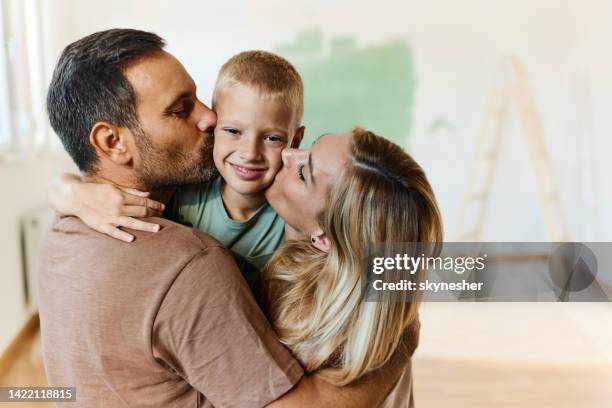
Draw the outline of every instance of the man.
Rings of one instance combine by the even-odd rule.
[[[273,406],[373,406],[382,400],[400,373],[399,365],[365,383],[338,389],[315,377],[303,376],[302,368],[279,342],[256,303],[229,252],[209,236],[157,217],[153,220],[162,227],[156,234],[134,232],[138,239],[129,245],[90,230],[78,218],[68,217],[58,220],[43,244],[39,277],[41,328],[45,366],[49,383],[54,386],[76,386],[78,404],[85,406],[217,406],[260,407],[280,398]],[[59,60],[50,86],[47,101],[51,124],[86,179],[152,192],[163,201],[175,185],[207,181],[213,174],[210,133],[217,116],[197,99],[195,84],[178,60],[163,50],[163,40],[153,33],[121,29],[95,33],[67,46]]]

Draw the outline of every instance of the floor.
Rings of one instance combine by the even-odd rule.
[[[420,408],[446,407],[459,408],[487,407],[512,408],[518,407],[557,408],[612,408],[612,305],[599,304],[566,306],[552,305],[497,305],[427,304],[422,307],[422,328],[421,343],[414,359],[415,404]],[[0,386],[45,386],[46,382],[41,357],[40,340],[38,333],[23,343],[13,363],[0,378]],[[42,408],[53,406],[45,403],[28,404],[0,403],[1,408],[29,407]]]
[[[0,376],[0,387],[18,386],[22,387],[27,386],[32,386],[43,387],[47,385],[42,358],[39,333],[37,332],[35,336],[27,338],[22,344],[12,364],[4,370],[1,370],[6,373]],[[42,408],[53,407],[52,403],[4,403],[0,402],[0,408],[24,408],[28,407],[37,408]]]
[[[568,365],[520,364],[474,361],[458,361],[422,359],[417,358],[414,363],[415,385],[415,403],[420,408],[446,407],[461,408],[485,407],[506,408],[524,407],[551,408],[612,408],[612,368],[608,365]]]

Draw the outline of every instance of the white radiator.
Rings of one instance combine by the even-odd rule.
[[[28,211],[23,214],[20,221],[22,262],[23,268],[23,283],[26,301],[29,307],[33,307],[37,305],[38,296],[37,291],[37,275],[40,243],[45,232],[49,230],[54,214],[49,208],[45,206]]]

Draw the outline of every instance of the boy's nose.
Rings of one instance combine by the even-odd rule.
[[[206,105],[199,101],[197,101],[195,111],[196,109],[197,127],[201,132],[212,131],[216,125],[217,119],[216,113],[206,106]]]
[[[248,140],[248,137],[247,140],[244,140],[244,144],[240,152],[240,157],[244,160],[249,161],[253,161],[257,160],[260,156],[259,148],[257,140],[255,139]]]

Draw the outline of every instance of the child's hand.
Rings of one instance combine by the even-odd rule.
[[[49,197],[52,207],[62,215],[73,215],[78,217],[91,228],[112,237],[127,242],[134,241],[134,236],[118,228],[124,227],[136,230],[155,232],[159,230],[159,225],[142,221],[131,217],[141,217],[160,216],[164,208],[163,204],[149,198],[149,193],[129,188],[125,188],[107,184],[101,184],[85,182],[75,175],[65,174],[51,182],[49,189]]]

